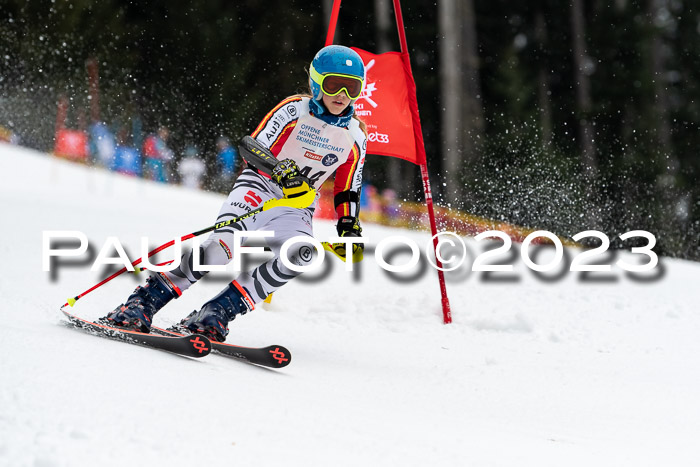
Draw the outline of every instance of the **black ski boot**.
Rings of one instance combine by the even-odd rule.
[[[205,303],[199,311],[193,311],[189,316],[182,320],[179,326],[181,330],[186,330],[192,333],[202,334],[211,340],[220,342],[224,342],[229,332],[228,323],[234,319],[238,314],[242,315],[253,309],[254,305],[243,289],[234,281],[225,289],[211,300]]]
[[[167,283],[167,279],[161,277],[160,272],[148,277],[146,285],[137,287],[129,297],[126,303],[121,305],[107,315],[102,321],[108,325],[146,333],[150,332],[153,315],[174,298],[176,298],[180,295]]]

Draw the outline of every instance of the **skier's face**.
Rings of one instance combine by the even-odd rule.
[[[323,94],[322,100],[326,108],[334,115],[340,115],[347,107],[350,103],[350,99],[344,90],[335,96],[330,96],[324,93]]]

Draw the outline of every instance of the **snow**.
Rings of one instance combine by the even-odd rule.
[[[232,322],[231,343],[254,346],[284,344],[293,354],[292,364],[282,370],[269,370],[214,355],[197,360],[91,336],[65,326],[58,307],[100,280],[103,270],[90,271],[90,260],[50,273],[42,271],[42,231],[75,229],[86,233],[95,254],[110,236],[117,236],[133,259],[139,256],[141,235],[154,246],[212,224],[224,196],[153,183],[67,162],[23,148],[0,144],[0,202],[2,207],[0,370],[0,466],[164,465],[177,466],[198,463],[244,466],[374,465],[513,466],[617,466],[698,465],[700,423],[699,264],[663,258],[650,277],[635,278],[614,267],[610,273],[552,273],[541,277],[517,263],[513,273],[475,273],[463,268],[446,276],[454,323],[442,325],[437,275],[429,266],[420,274],[400,280],[380,270],[369,249],[358,273],[346,272],[342,263],[327,256],[323,272],[312,272],[279,290],[268,310],[261,308]],[[141,279],[123,275],[76,303],[74,313],[97,319],[124,300]],[[174,323],[223,288],[228,278],[220,276],[200,283],[156,315],[157,324]],[[392,234],[405,236],[425,245],[429,234],[365,224],[370,247]],[[320,241],[334,234],[333,223],[317,221],[314,228]],[[472,239],[466,239],[471,251],[481,251]],[[630,263],[640,255],[620,254]],[[519,255],[503,258],[519,263]],[[536,260],[547,262],[547,251]],[[408,261],[401,253],[393,261]]]

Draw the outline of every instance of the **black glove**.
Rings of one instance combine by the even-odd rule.
[[[337,230],[339,237],[361,237],[362,229],[358,218],[351,216],[344,216],[338,219]],[[354,243],[352,254],[353,262],[361,261],[363,257],[364,243]],[[332,247],[336,254],[342,258],[347,259],[346,245],[343,243],[336,243],[332,245]]]
[[[289,179],[299,175],[299,169],[297,165],[293,160],[289,159],[284,159],[276,164],[272,171],[271,177],[273,181],[282,187],[284,182]]]
[[[337,232],[340,237],[361,237],[362,230],[358,217],[348,216],[344,216],[339,218],[337,224]]]
[[[305,176],[300,174],[297,164],[292,159],[285,159],[276,164],[272,171],[271,179],[281,187],[285,198],[292,198],[300,196],[310,191],[311,181]]]

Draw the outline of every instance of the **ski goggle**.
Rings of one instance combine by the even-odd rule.
[[[313,81],[320,85],[323,92],[330,96],[335,96],[344,91],[352,101],[360,97],[363,87],[363,81],[360,77],[335,73],[330,73],[323,75],[319,74],[311,65],[310,70],[310,76]]]

